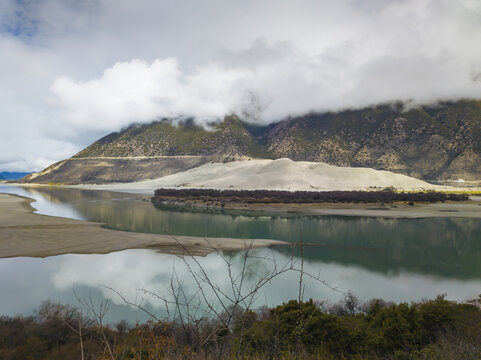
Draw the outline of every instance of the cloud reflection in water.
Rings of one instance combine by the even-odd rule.
[[[146,289],[162,296],[168,296],[173,270],[182,282],[185,291],[191,295],[195,293],[197,285],[181,259],[171,255],[161,254],[148,250],[127,250],[121,252],[104,255],[68,255],[59,257],[58,268],[52,273],[52,282],[57,289],[64,291],[82,285],[93,287],[105,286],[110,287],[124,294],[127,299],[134,300],[139,298],[139,289]],[[450,299],[462,300],[476,296],[481,292],[481,280],[473,280],[463,281],[446,279],[441,277],[404,272],[383,274],[369,271],[358,267],[332,263],[326,264],[317,262],[305,261],[305,271],[315,275],[320,273],[320,278],[341,291],[350,290],[364,301],[375,297],[398,302],[432,298],[445,292]],[[299,277],[295,271],[283,274],[261,289],[256,298],[256,306],[266,305],[271,306],[297,297]],[[225,263],[216,253],[203,258],[196,258],[208,275],[211,281],[228,293],[231,288]],[[334,302],[338,301],[342,295],[317,282],[305,278],[305,297]],[[259,257],[275,257],[279,268],[291,260],[288,256],[266,249],[255,250],[255,255]],[[250,268],[258,274],[269,272],[273,263],[256,258],[249,261]],[[100,287],[102,294],[116,304],[123,304],[122,299],[105,287]],[[236,255],[232,270],[237,274],[241,273],[242,260],[240,255]],[[255,284],[257,278],[251,274],[246,279],[246,290]],[[145,299],[155,308],[163,306],[157,299],[150,297]],[[189,263],[198,271],[190,258]]]

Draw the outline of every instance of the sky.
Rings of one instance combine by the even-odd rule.
[[[419,104],[463,98],[481,98],[481,0],[202,0],[0,0],[0,171],[38,171],[56,161],[70,157],[100,137],[134,123],[147,123],[162,117],[193,117],[200,124],[221,120],[224,115],[234,113],[251,122],[267,123],[310,112],[334,111],[396,101]]]

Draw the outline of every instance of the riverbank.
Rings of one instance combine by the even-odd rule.
[[[189,209],[207,209],[215,211],[223,211],[227,210],[236,211],[261,212],[268,213],[293,213],[305,215],[325,215],[386,218],[440,218],[444,217],[463,218],[481,218],[481,197],[471,197],[470,200],[464,202],[422,203],[414,203],[411,205],[405,202],[400,202],[388,204],[384,203],[359,204],[353,203],[304,203],[302,204],[290,203],[222,203],[217,201],[172,199],[156,202],[159,206],[172,207],[179,207]]]
[[[228,238],[206,238],[183,236],[174,237],[167,235],[117,231],[105,228],[99,223],[35,214],[32,205],[33,199],[7,194],[0,194],[0,258],[17,257],[45,257],[70,253],[79,254],[102,254],[129,249],[151,249],[170,254],[204,256],[215,250],[239,250],[249,247],[262,247],[285,244],[281,241],[265,239],[251,240]]]
[[[225,203],[223,207],[221,202],[213,201],[172,199],[158,203],[161,206],[172,207],[193,210],[225,211],[225,210],[280,214],[321,215],[392,218],[444,218],[448,217],[459,218],[481,218],[481,196],[472,196],[480,191],[460,189],[456,191],[449,187],[448,193],[463,193],[469,195],[469,200],[461,202],[423,203],[414,202],[412,206],[405,202],[389,203],[372,203],[368,204],[358,203],[314,203],[302,204],[292,203],[288,204],[284,203],[267,204],[263,203],[246,204],[232,203]],[[120,184],[114,184],[109,187],[105,185],[63,186],[55,185],[21,184],[9,184],[5,186],[17,186],[29,189],[76,189],[80,191],[97,191],[114,194],[119,193],[128,194],[141,197],[147,201],[152,197],[154,191],[146,188],[142,189],[122,188]]]

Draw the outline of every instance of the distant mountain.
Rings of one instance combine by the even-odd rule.
[[[7,180],[18,180],[30,174],[31,173],[25,172],[0,172],[0,179]]]
[[[469,180],[481,178],[481,101],[470,101],[466,100],[419,107],[405,111],[400,104],[378,106],[356,110],[349,110],[333,113],[311,114],[292,118],[264,126],[253,125],[243,121],[234,115],[226,117],[223,122],[211,125],[209,130],[200,127],[190,120],[175,125],[171,120],[164,120],[145,125],[133,125],[120,132],[113,133],[97,141],[68,160],[53,165],[32,179],[37,182],[94,182],[129,181],[156,177],[184,170],[212,160],[226,160],[230,157],[281,158],[285,157],[298,161],[318,161],[340,166],[367,167],[391,171],[427,180],[439,180],[453,178]]]

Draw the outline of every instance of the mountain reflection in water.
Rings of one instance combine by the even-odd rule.
[[[378,273],[390,273],[404,271],[461,279],[481,279],[481,219],[463,218],[390,219],[382,218],[329,216],[273,215],[252,212],[192,211],[152,205],[146,196],[100,191],[45,187],[23,189],[32,197],[46,199],[52,204],[61,205],[75,211],[77,218],[101,222],[114,229],[129,231],[180,235],[243,238],[247,239],[262,238],[282,240],[294,243],[301,239],[306,244],[304,255],[309,260],[358,266]],[[280,247],[275,250],[291,255],[292,247]]]
[[[390,219],[357,217],[287,215],[239,212],[225,212],[189,211],[152,205],[148,197],[121,193],[60,188],[0,186],[0,192],[9,192],[37,199],[32,205],[40,213],[101,222],[112,228],[127,231],[199,236],[250,238],[268,238],[296,242],[302,237],[306,270],[314,274],[320,273],[322,279],[342,291],[350,290],[364,301],[377,296],[396,301],[412,301],[446,292],[449,298],[461,300],[481,294],[481,220],[466,218]],[[134,299],[139,297],[138,289],[144,288],[160,294],[164,292],[174,270],[192,290],[193,285],[178,258],[145,250],[128,250],[105,255],[65,255],[44,259],[0,259],[0,285],[2,289],[0,313],[14,314],[28,312],[49,297],[56,301],[72,301],[72,289],[96,288],[96,295],[113,300],[114,318],[126,311],[120,299],[103,285],[113,288]],[[259,304],[273,305],[297,297],[298,274],[290,273],[269,285],[258,299]],[[220,256],[214,253],[200,260],[214,279],[222,285],[227,281]],[[305,297],[338,301],[341,295],[315,282],[307,282]],[[299,254],[292,246],[256,250],[261,257],[271,252],[280,264]],[[260,272],[268,265],[259,261],[250,265]],[[158,305],[153,299],[145,299],[147,305],[155,309]]]

